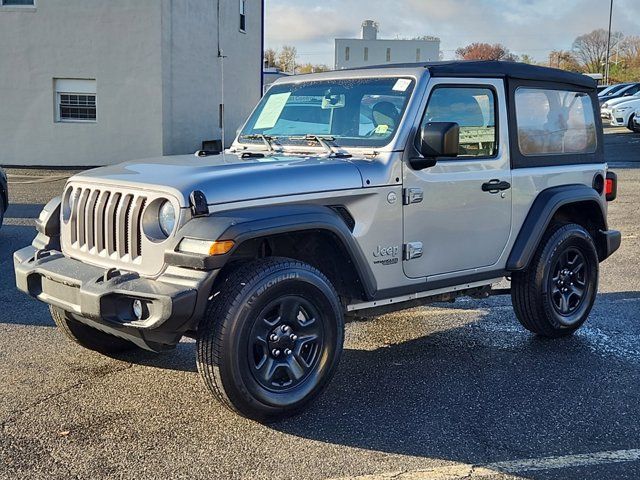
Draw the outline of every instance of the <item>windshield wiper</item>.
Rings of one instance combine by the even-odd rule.
[[[262,140],[265,145],[270,152],[275,152],[274,144],[279,146],[276,137],[266,135],[262,134],[250,134],[248,135],[243,135],[243,138],[251,140]]]
[[[343,158],[349,158],[353,156],[348,153],[337,150],[340,146],[335,143],[335,137],[328,135],[309,134],[299,137],[292,136],[288,138],[294,140],[298,140],[315,141],[325,149],[329,155],[329,156]]]

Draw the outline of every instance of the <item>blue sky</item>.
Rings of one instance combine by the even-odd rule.
[[[455,48],[476,41],[502,43],[515,53],[528,54],[539,60],[545,60],[552,49],[570,49],[574,37],[597,28],[607,28],[609,0],[321,0],[266,0],[266,47],[279,47],[284,44],[297,46],[301,62],[333,64],[333,39],[341,37],[357,37],[363,19],[373,19],[380,23],[381,37],[388,38],[434,35],[442,39],[441,47],[446,58],[453,58]],[[629,35],[640,35],[640,0],[614,0],[614,29]]]

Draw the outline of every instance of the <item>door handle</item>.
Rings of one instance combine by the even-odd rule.
[[[507,190],[511,188],[511,184],[506,181],[501,181],[496,179],[489,182],[482,184],[482,191],[492,193],[497,193],[501,191]]]

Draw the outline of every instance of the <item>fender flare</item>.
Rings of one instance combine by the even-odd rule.
[[[324,231],[333,234],[343,247],[353,264],[367,297],[373,298],[377,288],[375,278],[365,256],[344,219],[330,207],[318,205],[292,205],[288,206],[255,207],[211,214],[206,217],[195,218],[188,222],[178,233],[175,240],[165,254],[165,261],[171,265],[203,270],[218,270],[225,266],[241,244],[249,240],[287,233],[307,231]],[[206,257],[179,252],[177,247],[184,237],[206,240],[235,241],[235,247],[226,254],[213,257]]]
[[[586,202],[595,204],[601,216],[599,220],[604,226],[603,230],[606,230],[606,218],[601,197],[594,189],[582,184],[553,187],[543,191],[536,198],[520,230],[507,262],[506,270],[510,272],[521,271],[527,268],[544,235],[553,217],[559,209],[567,205]]]

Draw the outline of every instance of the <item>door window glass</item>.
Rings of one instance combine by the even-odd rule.
[[[422,126],[430,122],[454,122],[460,125],[460,137],[459,158],[478,157],[491,157],[497,154],[496,105],[495,93],[492,89],[480,87],[436,87],[430,97]]]

